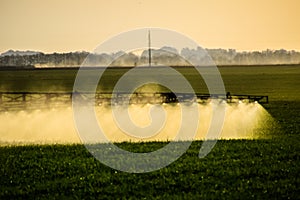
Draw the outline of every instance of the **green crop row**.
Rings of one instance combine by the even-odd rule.
[[[105,166],[89,154],[83,145],[41,145],[10,147],[0,147],[0,174],[1,178],[0,187],[0,198],[52,198],[70,197],[75,198],[130,198],[135,197],[139,199],[144,198],[163,198],[167,197],[174,198],[185,198],[250,199],[262,198],[266,199],[279,197],[294,199],[298,197],[300,180],[298,176],[300,172],[300,160],[299,156],[300,144],[298,135],[291,137],[279,137],[267,140],[237,140],[219,141],[209,155],[202,159],[197,158],[202,141],[194,141],[188,151],[180,158],[169,166],[154,172],[142,174],[134,174],[118,171]],[[118,143],[120,147],[126,149],[139,149],[139,151],[149,151],[160,148],[167,143]],[[121,158],[118,162],[123,162]]]

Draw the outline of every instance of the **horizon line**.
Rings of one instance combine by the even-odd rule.
[[[85,50],[81,50],[59,51],[53,51],[51,52],[38,50],[28,49],[8,49],[8,50],[0,52],[0,55],[7,52],[12,51],[16,52],[17,51],[26,52],[30,51],[38,53],[48,54],[52,54],[56,53],[60,54],[73,53],[86,53],[93,54],[91,53],[99,54],[97,53]],[[300,52],[300,49],[287,49],[283,48],[273,49],[269,48],[263,49],[257,50],[259,49],[251,50],[243,50],[232,48],[224,48],[220,47],[210,48],[204,48],[200,46],[198,46],[206,50],[219,50],[217,49],[226,50],[234,50],[238,53],[247,52],[261,52],[269,50],[272,51],[276,51],[280,50],[291,51]],[[113,54],[111,53],[124,52],[128,53],[123,50],[119,50],[115,52],[103,52],[101,53]],[[161,48],[156,48],[159,49],[164,47],[159,47]],[[157,49],[153,47],[152,49]],[[190,48],[188,47],[183,47],[186,48]],[[179,51],[179,50],[175,48],[175,49]],[[147,50],[146,48],[144,51]],[[163,46],[166,47],[168,46]],[[173,48],[175,47],[170,47]],[[184,48],[180,49],[181,50]],[[129,53],[131,52],[127,52]]]

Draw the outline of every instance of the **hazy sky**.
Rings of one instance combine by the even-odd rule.
[[[73,0],[0,0],[0,53],[9,49],[22,50],[37,50],[45,52],[67,52],[80,50],[91,51],[99,44],[110,37],[124,31],[144,27],[157,27],[175,30],[192,38],[204,48],[234,48],[240,50],[250,50],[277,49],[282,48],[300,50],[300,0],[294,0],[177,0],[87,0],[83,1]]]

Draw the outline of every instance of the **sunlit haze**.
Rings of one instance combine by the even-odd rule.
[[[114,0],[108,1],[71,1],[47,0],[43,1],[35,0],[20,1],[16,0],[0,0],[0,22],[1,26],[0,37],[0,53],[10,49],[21,50],[36,50],[49,53],[54,52],[91,51],[102,42],[115,35],[125,31],[143,27],[156,27],[165,28],[177,31],[192,38],[200,45],[205,48],[233,48],[239,50],[254,50],[275,49],[300,50],[300,28],[299,24],[300,14],[300,1],[296,0],[247,0],[243,1],[237,0],[210,0],[180,1],[170,0],[160,1],[156,0],[148,1],[136,0],[118,1]]]

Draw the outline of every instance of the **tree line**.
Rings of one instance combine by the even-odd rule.
[[[191,65],[187,60],[196,60],[200,63],[206,64],[208,60],[212,61],[217,65],[267,65],[290,64],[300,64],[300,52],[292,50],[290,51],[282,49],[278,50],[271,50],[269,49],[261,51],[245,51],[239,52],[233,49],[204,49],[200,47],[196,49],[183,48],[180,52],[176,49],[171,47],[163,47],[159,49],[151,49],[151,61],[152,65],[186,66]],[[131,52],[128,53],[121,51],[113,53],[102,53],[100,54],[84,52],[56,53],[47,54],[41,53],[37,53],[33,55],[8,55],[0,57],[0,66],[4,67],[17,66],[30,66],[38,68],[49,67],[80,67],[83,62],[86,61],[86,65],[95,66],[137,66],[149,64],[149,54],[148,50],[144,50],[141,54],[135,54]]]

